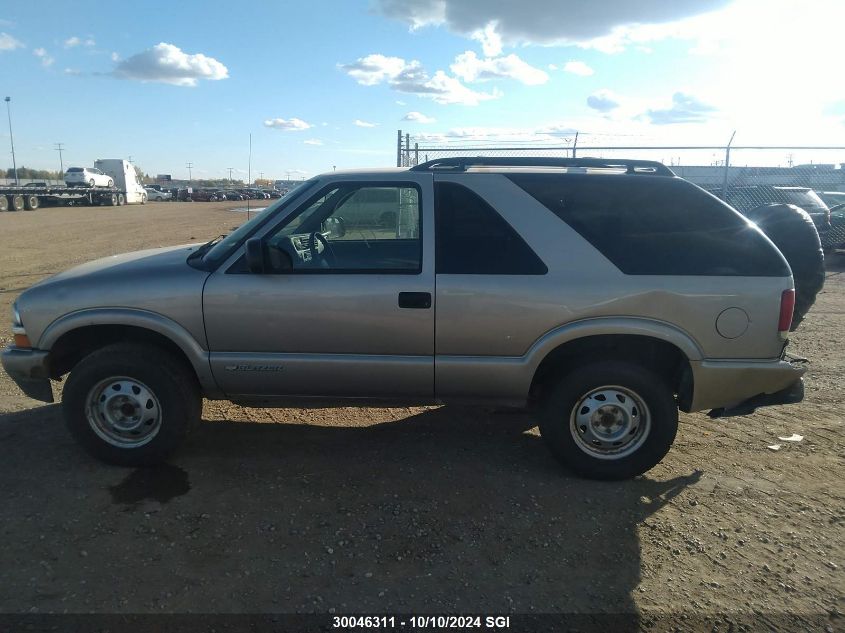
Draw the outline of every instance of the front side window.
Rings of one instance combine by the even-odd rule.
[[[284,251],[291,258],[294,272],[317,272],[324,271],[417,273],[421,271],[422,256],[420,222],[421,218],[420,193],[418,187],[411,185],[363,185],[359,183],[345,183],[328,186],[303,205],[300,211],[290,218],[266,240],[271,251]]]

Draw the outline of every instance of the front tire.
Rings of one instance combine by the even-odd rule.
[[[74,367],[64,387],[62,405],[66,424],[72,436],[93,456],[108,463],[126,466],[152,465],[163,461],[181,444],[187,433],[200,421],[202,400],[196,379],[188,368],[170,353],[153,347],[122,343],[107,346],[88,355]]]
[[[661,461],[671,447],[677,431],[678,413],[672,390],[661,376],[639,365],[622,361],[601,361],[579,367],[569,372],[552,385],[541,405],[539,426],[542,436],[553,455],[574,472],[586,478],[605,480],[628,479],[644,473]]]

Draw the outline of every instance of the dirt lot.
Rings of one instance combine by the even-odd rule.
[[[714,613],[757,621],[772,630],[842,630],[845,625],[845,507],[843,402],[845,398],[845,256],[831,260],[826,288],[798,333],[791,349],[813,360],[803,405],[766,409],[747,417],[714,421],[701,414],[683,415],[676,445],[662,464],[635,482],[600,483],[578,480],[561,469],[545,451],[530,415],[454,408],[257,410],[206,400],[203,427],[165,469],[133,471],[99,464],[80,452],[62,426],[58,405],[44,406],[26,397],[0,372],[0,496],[0,613],[325,612],[640,613],[641,627],[661,631],[671,623],[685,630]],[[46,209],[0,215],[0,314],[4,321],[17,294],[42,277],[78,263],[119,252],[206,239],[228,231],[246,218],[228,209],[244,203],[158,203],[143,207]],[[799,444],[776,440],[795,433],[805,436]]]

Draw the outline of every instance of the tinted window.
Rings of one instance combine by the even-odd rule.
[[[512,174],[508,177],[571,226],[626,274],[663,275],[787,276],[790,270],[781,255],[756,228],[724,203],[684,180],[650,176],[597,175]]]
[[[548,269],[508,223],[488,204],[472,191],[463,186],[451,183],[435,183],[436,261],[436,274],[505,274],[522,275],[545,274]]]

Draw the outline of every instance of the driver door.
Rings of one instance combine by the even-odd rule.
[[[282,272],[274,267],[262,274],[251,273],[245,266],[244,245],[209,277],[204,290],[203,305],[212,371],[220,387],[230,397],[312,397],[390,399],[425,402],[433,399],[434,304],[433,210],[431,174],[386,174],[379,182],[361,182],[348,177],[333,178],[299,206],[265,225],[259,236],[268,250],[268,261],[289,261]]]

